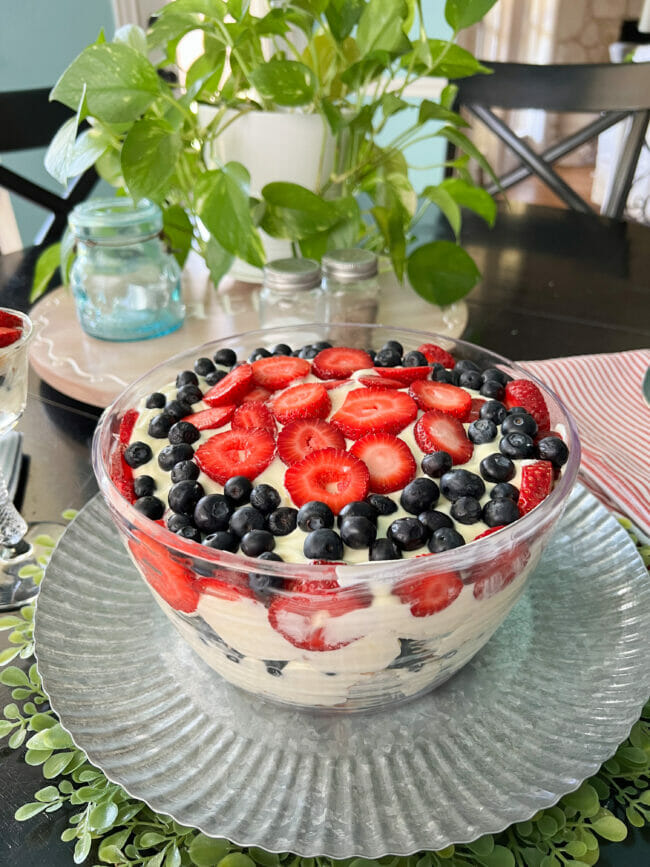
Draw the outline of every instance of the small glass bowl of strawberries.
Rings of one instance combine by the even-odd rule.
[[[305,326],[250,332],[193,348],[156,367],[131,385],[106,411],[93,440],[93,463],[101,490],[128,552],[164,612],[196,652],[226,680],[259,696],[296,706],[346,711],[381,707],[419,695],[446,681],[482,648],[519,598],[565,506],[577,474],[580,452],[575,424],[556,395],[519,366],[478,346],[433,334],[375,325],[341,326],[309,325],[310,343],[300,339]]]
[[[0,308],[0,436],[13,429],[24,411],[27,395],[28,345],[32,332],[32,323],[28,317],[16,310]]]

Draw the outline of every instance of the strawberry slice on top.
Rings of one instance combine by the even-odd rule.
[[[403,391],[380,388],[361,388],[349,392],[340,408],[330,419],[342,432],[347,438],[358,439],[371,432],[398,433],[415,420],[417,413],[417,405],[411,397]]]
[[[448,369],[454,369],[456,361],[453,356],[441,347],[432,343],[424,343],[416,349],[426,357],[429,364],[439,363]]]
[[[309,453],[305,458],[289,467],[285,474],[284,483],[295,505],[299,507],[310,501],[322,501],[336,514],[348,503],[363,500],[368,493],[369,485],[369,471],[363,462],[353,455],[340,449],[328,448]]]
[[[453,465],[466,463],[472,456],[474,449],[474,445],[468,438],[462,423],[457,418],[438,410],[429,410],[418,419],[414,429],[415,440],[422,451],[428,454],[437,451],[445,451],[451,456]]]
[[[393,593],[405,604],[409,605],[412,614],[416,617],[423,617],[432,615],[447,608],[459,596],[464,584],[455,572],[438,572],[420,577],[408,579],[398,582],[393,589]]]
[[[346,347],[331,347],[323,350],[317,354],[313,360],[312,367],[313,372],[319,379],[346,379],[357,370],[374,368],[371,356],[363,350]]]
[[[253,387],[253,370],[252,365],[244,363],[230,371],[227,375],[203,395],[203,401],[213,407],[239,403],[247,392]]]
[[[325,418],[331,410],[331,401],[326,390],[322,384],[311,382],[293,386],[279,393],[273,398],[271,407],[275,417],[282,425],[299,418]]]
[[[183,420],[191,423],[199,430],[217,429],[223,426],[229,422],[235,411],[235,405],[223,405],[225,406],[213,407],[189,415],[183,418]]]
[[[480,410],[484,403],[486,403],[486,400],[478,398],[473,398],[471,402],[471,406],[469,414],[466,420],[467,422],[471,422],[475,421],[480,418]]]
[[[447,383],[419,380],[411,384],[408,392],[421,410],[439,410],[455,417],[462,421],[466,421],[471,411],[472,401],[471,395],[462,388]]]
[[[374,493],[386,494],[400,490],[414,478],[417,470],[416,462],[408,445],[402,440],[388,433],[371,433],[356,441],[350,449],[350,453],[362,460],[368,469],[370,478],[369,490]]]
[[[294,380],[302,378],[309,374],[311,367],[310,363],[306,359],[290,356],[272,356],[255,360],[252,365],[253,371],[253,379],[255,384],[271,391],[276,391],[288,387]]]
[[[518,501],[520,516],[525,515],[542,502],[551,491],[553,487],[553,465],[548,461],[538,461],[522,466],[520,490]]]
[[[358,378],[358,382],[365,387],[370,388],[376,388],[399,389],[404,388],[405,384],[396,379],[392,379],[372,374],[374,375],[363,375]]]
[[[346,445],[344,436],[335,426],[321,419],[315,418],[297,419],[287,424],[280,432],[277,439],[277,447],[278,453],[283,462],[289,466],[300,461],[313,451],[331,448],[345,450]]]
[[[241,402],[243,403],[251,401],[264,402],[271,396],[272,392],[261,386],[254,386],[249,392],[242,397]]]
[[[269,409],[263,402],[250,402],[242,403],[234,412],[231,425],[233,429],[251,429],[256,428],[268,431],[270,434],[275,435],[276,431],[276,423]]]
[[[415,366],[411,367],[374,367],[375,374],[408,385],[414,381],[426,379],[431,372],[431,367],[427,366]]]
[[[536,384],[529,380],[520,379],[511,381],[506,384],[504,404],[508,410],[520,405],[534,418],[539,430],[546,430],[550,428],[550,418],[547,406],[542,393]]]
[[[19,340],[22,334],[22,329],[17,327],[10,327],[0,326],[0,347],[5,347],[11,345]]]
[[[268,431],[259,429],[232,429],[215,435],[199,446],[194,455],[194,459],[202,471],[212,479],[222,485],[233,476],[241,475],[251,480],[255,479],[271,462],[275,453],[275,440]]]
[[[17,315],[5,310],[0,310],[0,327],[17,328],[22,330],[23,324],[23,320]]]

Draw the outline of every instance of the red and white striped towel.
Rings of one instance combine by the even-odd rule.
[[[606,505],[626,515],[650,536],[650,409],[642,395],[642,382],[650,361],[650,349],[610,354],[589,355],[522,363],[529,371],[553,388],[564,402],[576,421],[582,445],[581,480]]]

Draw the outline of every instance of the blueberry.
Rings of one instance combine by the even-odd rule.
[[[474,372],[481,373],[480,367],[473,361],[469,359],[459,359],[456,363],[454,368],[459,374],[465,372],[471,371]]]
[[[428,478],[421,477],[415,479],[407,485],[403,490],[400,499],[401,506],[408,512],[416,515],[426,510],[433,508],[439,499],[440,492],[437,484]]]
[[[265,604],[269,604],[272,599],[283,586],[283,581],[282,576],[265,573],[250,572],[248,576],[249,585],[254,594]],[[281,558],[273,552],[263,552],[258,559],[262,560],[280,560]]]
[[[305,359],[313,359],[318,354],[319,350],[312,344],[309,344],[302,347],[298,352],[298,357]]]
[[[153,454],[150,446],[142,441],[137,441],[130,444],[124,451],[123,456],[126,463],[132,468],[136,468],[146,463],[151,459]]]
[[[355,549],[369,548],[375,540],[377,532],[376,526],[372,521],[365,517],[360,515],[352,515],[344,518],[340,525],[340,533],[343,543],[349,547]]]
[[[375,540],[370,549],[369,561],[381,561],[399,559],[403,558],[400,550],[392,541],[387,538],[381,538]]]
[[[459,547],[465,544],[464,538],[453,528],[442,527],[434,532],[429,542],[428,546],[430,553],[439,553]]]
[[[519,490],[515,486],[505,482],[497,482],[490,492],[490,499],[501,499],[506,498],[511,499],[517,502],[519,495]]]
[[[558,468],[564,465],[568,459],[568,448],[561,438],[553,436],[541,438],[537,444],[537,456],[542,460],[550,461],[554,466]]]
[[[391,348],[383,347],[376,355],[374,361],[374,365],[378,367],[395,367],[401,365],[401,354]]]
[[[458,378],[458,385],[462,387],[478,391],[482,384],[481,376],[478,371],[470,370],[460,371]]]
[[[192,413],[192,409],[190,404],[179,399],[176,399],[169,402],[166,406],[164,412],[172,418],[172,423],[178,421]]]
[[[448,371],[441,365],[441,369],[434,369],[431,375],[431,379],[434,381],[443,383],[454,384],[454,376],[452,371]]]
[[[176,419],[165,411],[154,416],[150,421],[148,427],[148,433],[150,437],[161,439],[167,438],[169,430]]]
[[[323,340],[321,341],[316,341],[313,345],[319,352],[325,349],[333,348],[333,344],[328,341]]]
[[[213,359],[215,363],[227,367],[231,367],[236,363],[237,359],[236,353],[231,348],[221,348],[214,354]]]
[[[507,411],[506,415],[519,414],[523,414],[527,412],[528,411],[524,408],[526,407],[518,406],[514,406],[516,407],[510,407]]]
[[[233,476],[227,480],[224,486],[224,492],[235,505],[241,505],[248,502],[251,491],[253,486],[249,479],[244,476]]]
[[[226,371],[220,370],[214,370],[216,371],[207,374],[205,378],[207,385],[212,386],[216,385],[219,382],[227,375]]]
[[[505,395],[505,388],[497,379],[486,379],[480,387],[479,392],[482,396],[499,401],[501,401]]]
[[[448,515],[440,511],[434,510],[428,510],[418,514],[418,520],[427,528],[429,535],[442,527],[453,527],[453,521]]]
[[[506,407],[499,400],[488,400],[479,408],[479,414],[480,418],[492,421],[496,424],[501,424],[505,418],[507,413]]]
[[[508,498],[502,498],[500,499],[493,499],[486,503],[482,512],[482,518],[485,524],[489,527],[493,527],[510,524],[518,519],[520,515],[517,503]]]
[[[462,497],[467,496],[479,499],[485,492],[485,486],[483,481],[480,476],[467,470],[461,469],[453,469],[441,477],[441,490],[444,496],[452,502]]]
[[[402,345],[399,341],[393,340],[388,340],[381,348],[381,350],[390,350],[395,352],[401,357],[404,351]]]
[[[387,531],[387,538],[391,541],[401,550],[411,551],[419,548],[423,546],[427,540],[429,534],[426,528],[417,518],[406,517],[397,519],[390,524]]]
[[[249,498],[250,504],[265,514],[272,512],[280,506],[281,500],[280,494],[273,486],[266,484],[259,484],[252,488]]]
[[[425,355],[417,350],[413,350],[404,355],[402,362],[405,367],[427,366],[428,363]]]
[[[177,533],[182,527],[192,526],[192,521],[190,517],[186,515],[178,514],[174,513],[167,518],[167,528],[172,532]]]
[[[496,438],[497,434],[497,427],[495,423],[487,419],[483,419],[479,418],[471,423],[468,428],[467,433],[469,440],[475,444],[484,444],[490,442]]]
[[[148,475],[142,475],[135,478],[133,483],[135,496],[137,497],[150,496],[156,490],[156,484],[154,479]]]
[[[322,502],[318,501],[309,501],[302,506],[298,512],[297,519],[297,524],[299,528],[305,532],[315,531],[322,529],[331,529],[334,525],[334,515],[329,506]]]
[[[165,509],[165,505],[162,500],[154,496],[146,496],[138,498],[133,505],[136,509],[147,517],[153,520],[158,520],[163,517]]]
[[[479,469],[482,477],[486,480],[492,482],[507,482],[514,478],[516,471],[513,461],[505,455],[500,453],[494,453],[487,456],[480,462]]]
[[[273,356],[290,356],[292,352],[291,348],[288,344],[280,343],[273,347],[272,352]]]
[[[240,543],[241,550],[246,556],[257,557],[263,553],[272,551],[275,545],[275,539],[272,533],[266,530],[260,529],[253,529],[243,536]]]
[[[250,364],[257,360],[271,356],[271,352],[263,347],[256,347],[251,353],[247,359]]]
[[[212,360],[206,357],[200,357],[193,363],[194,371],[199,375],[204,377],[215,371],[215,366]]]
[[[191,423],[186,421],[179,421],[174,423],[170,429],[168,436],[170,443],[175,444],[196,442],[200,438],[201,434],[199,430]]]
[[[284,562],[282,557],[273,551],[265,551],[259,555],[258,559],[263,560],[269,560],[279,562]]]
[[[473,497],[461,497],[452,504],[451,510],[451,514],[454,519],[460,523],[465,524],[471,524],[477,522],[481,517],[482,509],[479,500]]]
[[[422,471],[432,478],[439,478],[451,469],[453,464],[451,456],[446,451],[439,451],[425,455],[422,460],[421,465]]]
[[[183,371],[179,372],[176,378],[176,387],[179,388],[186,385],[198,385],[198,378],[196,374],[192,371],[188,370]]]
[[[265,529],[266,524],[266,520],[264,515],[256,509],[250,506],[242,506],[231,515],[229,523],[229,529],[234,533],[241,538],[247,533],[254,529]]]
[[[191,525],[186,525],[178,530],[176,534],[182,538],[187,539],[191,541],[201,543],[202,539],[200,531],[196,528]]]
[[[308,533],[305,539],[303,550],[304,556],[309,559],[337,560],[341,560],[343,556],[343,543],[339,535],[331,529],[321,528]]]
[[[197,480],[199,476],[200,472],[199,468],[195,462],[191,460],[181,460],[172,467],[171,474],[171,481],[175,483],[186,480]]]
[[[341,510],[338,516],[338,525],[340,527],[344,519],[351,517],[364,517],[376,526],[378,516],[378,512],[376,508],[368,502],[362,501],[354,501],[345,505]]]
[[[509,433],[502,437],[499,442],[499,451],[508,457],[515,459],[525,459],[534,457],[535,451],[535,446],[531,437],[524,433]]]
[[[290,507],[280,507],[268,515],[268,525],[271,532],[277,536],[284,536],[289,534],[296,528],[298,511]]]
[[[165,395],[159,392],[154,392],[146,398],[145,406],[148,408],[161,408],[165,407],[166,399]]]
[[[503,371],[497,368],[486,368],[482,373],[482,379],[484,383],[487,381],[495,381],[504,386],[513,379]]]
[[[168,493],[168,500],[169,506],[174,512],[182,514],[191,515],[195,514],[195,507],[199,501],[204,495],[204,490],[200,483],[190,480],[185,480],[172,485]]]
[[[191,384],[188,384],[178,389],[177,395],[177,399],[181,402],[190,406],[202,400],[203,394],[199,387]]]
[[[384,516],[392,514],[398,509],[397,504],[389,497],[382,495],[373,493],[368,495],[367,502],[376,510],[378,514]]]
[[[224,495],[220,494],[209,494],[200,498],[195,505],[193,516],[195,525],[201,530],[206,533],[213,533],[219,530],[224,530],[228,527],[232,513],[232,505]]]
[[[221,530],[210,534],[205,537],[203,544],[207,546],[215,549],[228,551],[232,553],[236,552],[239,544],[238,539],[232,532]]]
[[[456,386],[459,386],[459,384],[461,373],[454,368],[450,372],[449,370],[450,376],[450,383]]]
[[[537,425],[533,417],[528,412],[518,413],[508,414],[502,423],[501,430],[503,434],[516,433],[525,433],[532,437],[536,436],[537,430]]]
[[[158,454],[158,463],[161,469],[167,471],[171,470],[174,465],[180,461],[189,460],[193,457],[194,451],[191,445],[184,443],[172,444],[164,447]]]

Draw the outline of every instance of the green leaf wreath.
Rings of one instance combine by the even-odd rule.
[[[290,853],[275,854],[253,847],[242,848],[224,839],[211,838],[156,812],[107,779],[75,745],[50,708],[34,662],[27,669],[9,664],[0,675],[0,682],[12,688],[12,702],[5,706],[0,724],[0,738],[7,738],[10,748],[27,747],[23,758],[28,765],[41,766],[47,785],[35,792],[34,801],[21,806],[14,816],[19,822],[63,808],[79,808],[69,814],[69,825],[61,835],[63,841],[74,843],[73,863],[81,864],[91,855],[97,867],[108,864],[123,867],[336,867],[539,867],[582,867],[598,863],[600,839],[616,842],[626,839],[629,827],[641,828],[650,823],[650,700],[626,740],[595,776],[561,799],[557,805],[541,811],[527,821],[515,824],[500,834],[484,836],[471,843],[447,847],[439,851],[424,851],[407,857],[385,856],[375,861],[359,858],[337,860],[324,857],[306,858]],[[27,662],[34,654],[33,624],[35,605],[26,605],[16,614],[0,618],[0,630],[10,630],[10,647],[0,654],[0,666],[18,658]],[[638,545],[647,566],[650,561],[650,548]],[[44,559],[33,578],[38,584],[46,564]],[[631,532],[631,524],[621,521]]]

